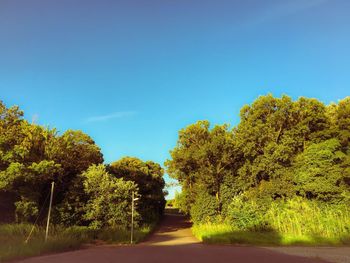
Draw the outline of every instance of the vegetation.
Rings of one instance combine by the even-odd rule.
[[[315,99],[303,98],[293,101],[288,95],[278,98],[268,95],[260,97],[253,103],[241,109],[239,124],[231,129],[227,124],[211,127],[209,121],[200,121],[181,130],[176,147],[171,152],[171,158],[165,162],[169,175],[181,184],[183,191],[167,204],[175,207],[190,215],[194,223],[193,232],[200,239],[207,242],[270,244],[348,244],[350,235],[350,97],[327,106]],[[0,222],[9,223],[0,225],[0,254],[3,259],[79,247],[83,243],[98,239],[117,242],[126,242],[129,234],[132,192],[138,199],[135,208],[136,239],[139,240],[147,234],[163,213],[165,207],[163,170],[160,165],[151,161],[143,161],[133,157],[125,157],[110,164],[104,164],[100,149],[88,135],[80,131],[69,130],[63,133],[26,121],[21,110],[15,106],[7,108],[0,100]],[[49,242],[43,243],[43,226],[46,221],[50,183],[55,182],[52,217],[53,224]],[[28,245],[23,243],[32,224],[36,224],[34,234]]]
[[[164,197],[166,192],[162,189],[166,186],[163,177],[164,171],[159,164],[152,161],[143,162],[136,158],[126,157],[112,163],[109,167],[109,170],[115,177],[120,178],[134,182],[138,187],[138,194],[139,198],[138,205],[138,212],[143,221],[147,223],[153,223],[158,221],[163,212],[166,202]]]
[[[122,242],[129,240],[131,211],[131,203],[132,193],[139,198],[135,205],[134,218],[137,239],[145,235],[159,219],[165,207],[163,170],[159,164],[149,161],[145,162],[133,157],[126,157],[109,165],[103,165],[103,157],[100,149],[90,137],[81,131],[69,130],[61,134],[54,129],[50,129],[27,121],[23,117],[23,112],[16,106],[7,108],[0,100],[0,222],[9,224],[0,225],[2,245],[0,251],[2,257],[7,258],[13,255],[33,255],[39,253],[76,247],[82,243],[97,238]],[[50,241],[44,245],[42,238],[43,226],[46,222],[50,185],[55,181],[52,216],[53,230],[50,234]],[[38,227],[33,238],[27,245],[23,244],[28,228],[28,224],[34,224]],[[17,230],[20,234],[12,237]],[[112,237],[110,233],[120,233]],[[14,252],[18,247],[18,252]]]
[[[51,235],[46,243],[44,239],[45,233],[45,229],[42,227],[35,226],[33,233],[28,243],[24,242],[27,238],[33,226],[30,224],[4,224],[0,226],[0,241],[2,245],[0,247],[0,262],[12,259],[40,255],[52,252],[66,251],[80,248],[83,244],[96,242],[113,243],[130,243],[130,231],[124,228],[117,228],[93,229],[88,227],[78,226],[71,227],[55,226],[50,228]],[[144,226],[136,229],[134,233],[134,239],[136,243],[142,240],[150,233],[154,226]]]
[[[223,222],[211,222],[196,224],[193,228],[193,232],[196,237],[205,242],[212,243],[242,243],[266,245],[276,245],[280,244],[285,245],[299,244],[308,245],[333,245],[350,244],[349,225],[350,227],[350,208],[344,205],[338,205],[320,204],[317,202],[304,200],[298,196],[285,202],[274,202],[270,208],[263,214],[258,204],[251,201],[250,202],[238,197],[234,201],[230,210],[227,220]]]
[[[287,96],[276,98],[270,95],[260,97],[251,105],[244,106],[240,112],[241,122],[231,130],[228,125],[217,125],[211,128],[208,121],[200,121],[187,127],[179,132],[179,138],[176,146],[171,152],[171,159],[166,162],[168,173],[182,184],[182,194],[176,195],[175,202],[182,211],[190,215],[194,224],[194,235],[207,242],[287,244],[294,243],[322,243],[336,244],[348,242],[350,235],[350,158],[350,97],[346,98],[337,104],[325,105],[315,99],[301,98],[295,101]]]

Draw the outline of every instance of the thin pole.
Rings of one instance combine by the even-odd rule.
[[[134,226],[134,191],[132,191],[132,204],[131,219],[131,245],[133,242],[133,232],[134,228],[133,230]]]
[[[52,182],[51,187],[51,191],[50,200],[49,207],[48,216],[46,229],[45,242],[46,242],[48,237],[49,225],[51,212],[52,202],[53,196],[54,186],[54,182]]]

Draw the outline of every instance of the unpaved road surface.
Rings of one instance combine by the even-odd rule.
[[[199,243],[192,235],[190,228],[190,224],[184,217],[177,215],[166,215],[165,218],[159,228],[149,239],[142,243],[134,246],[100,246],[69,252],[38,257],[31,258],[21,261],[23,263],[88,263],[92,262],[103,263],[183,263],[191,262],[209,263],[228,263],[232,262],[239,263],[319,263],[330,262],[317,258],[310,258],[290,255],[269,249],[244,246],[220,245],[207,245]]]

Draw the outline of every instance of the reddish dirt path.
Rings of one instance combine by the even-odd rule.
[[[200,243],[191,235],[190,224],[184,217],[176,215],[166,215],[158,230],[146,241],[135,246],[102,246],[70,252],[27,259],[19,262],[26,263],[59,263],[63,262],[86,263],[92,262],[105,263],[179,263],[195,262],[206,263],[212,262],[219,263],[227,263],[231,262],[244,263],[320,263],[325,261],[288,255],[261,248],[242,246],[218,245],[205,245]]]

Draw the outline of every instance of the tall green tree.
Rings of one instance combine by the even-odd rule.
[[[316,199],[324,201],[341,201],[345,194],[350,194],[347,182],[349,180],[350,176],[348,168],[344,166],[344,162],[346,161],[347,157],[345,153],[341,151],[341,145],[338,139],[334,138],[320,143],[312,144],[306,148],[304,152],[297,156],[294,168],[294,182],[296,183],[298,194],[309,199]]]
[[[325,105],[314,99],[301,98],[293,102],[290,97],[284,96],[281,98],[276,98],[271,95],[259,97],[252,105],[243,107],[241,111],[241,121],[238,126],[235,133],[235,141],[239,150],[243,155],[243,163],[238,171],[239,176],[246,185],[242,190],[246,190],[252,187],[258,187],[262,181],[272,182],[276,186],[275,190],[270,187],[268,188],[272,191],[269,195],[273,198],[287,196],[292,185],[292,178],[290,169],[297,154],[301,153],[308,144],[321,141],[328,138],[327,130],[329,126]],[[284,194],[280,192],[281,187],[286,190]]]
[[[208,121],[200,121],[181,130],[176,147],[171,152],[171,159],[166,162],[168,172],[171,176],[179,181],[182,187],[182,192],[177,199],[183,211],[190,212],[196,222],[214,216],[213,208],[217,209],[217,213],[225,217],[232,206],[228,206],[233,198],[242,194],[249,200],[265,211],[270,204],[277,199],[287,199],[299,194],[310,199],[317,199],[325,202],[335,200],[342,202],[348,198],[350,182],[350,152],[349,148],[350,128],[350,99],[346,98],[337,104],[326,105],[315,99],[301,97],[294,101],[288,95],[278,98],[268,95],[257,98],[251,105],[245,105],[241,110],[240,114],[241,122],[230,132],[225,125],[211,128]],[[213,196],[218,202],[213,202]]]
[[[131,181],[126,181],[121,178],[117,178],[108,173],[104,165],[91,165],[82,175],[84,190],[89,197],[85,207],[85,219],[90,222],[90,226],[95,228],[112,227],[126,227],[130,225],[132,192],[135,192],[137,197],[137,185]],[[138,218],[137,211],[135,211],[135,221],[137,224]]]
[[[70,191],[74,192],[74,186],[73,182],[77,176],[85,170],[92,164],[102,163],[103,159],[100,150],[89,136],[79,131],[67,131],[60,137],[55,129],[50,129],[34,124],[28,123],[23,117],[23,112],[16,106],[8,108],[1,102],[0,109],[0,196],[7,201],[7,205],[1,205],[0,209],[6,213],[6,217],[13,217],[15,208],[17,210],[16,214],[18,218],[24,219],[27,213],[29,219],[35,216],[37,209],[43,206],[50,189],[50,185],[52,181],[56,182],[54,205],[58,205],[66,198],[73,198],[71,194],[66,194]],[[79,191],[79,193],[83,193],[81,185]]]
[[[55,200],[56,208],[54,216],[57,221],[68,225],[79,224],[85,224],[86,222],[83,215],[85,212],[84,207],[89,197],[83,189],[82,177],[78,176],[88,169],[92,165],[97,165],[103,163],[103,157],[100,149],[95,143],[91,137],[81,131],[68,130],[60,136],[54,138],[48,150],[50,158],[61,165],[63,171],[62,172],[59,178],[56,179],[57,185],[55,192],[56,196]]]
[[[115,177],[134,182],[137,185],[140,198],[138,202],[138,210],[143,221],[149,223],[159,219],[163,212],[165,204],[164,191],[165,183],[163,177],[164,172],[160,165],[154,162],[150,161],[143,162],[142,160],[132,157],[125,157],[109,165],[109,170]]]
[[[222,203],[222,187],[226,177],[233,176],[232,171],[232,165],[234,158],[234,147],[233,136],[226,125],[216,126],[211,129],[208,121],[200,121],[187,127],[179,132],[179,138],[176,147],[170,152],[172,159],[166,161],[169,175],[178,180],[182,185],[187,201],[185,205],[189,207],[182,207],[182,210],[189,212],[191,204],[195,201],[197,195],[204,191],[215,197],[217,204],[217,213],[221,213]]]

